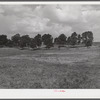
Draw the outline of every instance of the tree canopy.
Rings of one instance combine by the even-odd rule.
[[[82,32],[82,37],[83,45],[84,43],[86,47],[87,46],[88,48],[88,46],[92,46],[93,40],[93,33],[91,31],[87,31],[83,33]]]
[[[42,44],[42,38],[40,34],[36,35],[34,38],[34,42],[36,43],[37,47],[40,47]]]
[[[64,35],[66,34],[62,34],[58,36],[58,42],[57,40],[58,44],[63,44],[61,45],[66,44],[66,39],[68,38]]]
[[[74,32],[67,38],[68,37],[64,34],[61,34],[57,37],[54,39],[54,43],[53,40],[53,36],[50,34],[45,34],[41,36],[41,34],[37,34],[37,35],[31,38],[30,39],[29,35],[25,35],[21,36],[20,35],[19,33],[14,35],[14,37],[13,35],[10,40],[9,38],[8,40],[7,35],[0,35],[0,47],[5,46],[14,47],[12,46],[17,46],[22,48],[24,47],[39,48],[42,46],[40,45],[44,45],[47,47],[45,48],[50,48],[54,46],[54,44],[56,44],[60,46],[69,45],[73,45],[71,46],[75,47],[75,45],[85,44],[83,45],[87,47],[92,46],[93,42],[93,33],[91,31],[87,31],[85,32],[81,33],[83,34],[78,34],[75,32]]]
[[[8,40],[7,37],[7,35],[0,35],[0,45],[4,45],[5,46]]]
[[[46,44],[46,48],[51,48],[53,45],[53,37],[49,34],[45,34],[42,36],[42,40],[44,44],[45,46]]]
[[[71,42],[70,40],[71,45],[73,45],[73,46],[77,44],[77,33],[75,32],[73,32],[70,38],[71,38]]]

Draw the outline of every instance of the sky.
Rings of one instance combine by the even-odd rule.
[[[6,34],[8,37],[9,38],[14,35],[18,33],[20,33],[22,37],[22,35],[30,35],[28,36],[33,37],[37,34],[41,34],[41,35],[50,33],[54,38],[58,36],[63,33],[64,34],[68,37],[69,36],[74,32],[77,32],[77,34],[81,34],[86,31],[92,31],[94,36],[94,41],[100,41],[100,5],[81,5],[63,4],[65,5],[60,4],[56,4],[50,5],[46,4],[42,5],[35,5],[31,4],[33,5],[0,5],[0,34]]]

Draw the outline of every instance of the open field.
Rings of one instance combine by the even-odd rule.
[[[0,48],[0,88],[43,88],[47,89],[60,88],[65,88],[63,89],[71,88],[69,89],[76,88],[84,88],[82,89],[88,88],[92,89],[95,88],[100,88],[100,47],[96,46],[94,46],[90,48],[80,47],[82,48],[61,48],[61,50],[60,50],[53,48],[49,50],[37,50],[33,51],[29,50],[21,50],[14,48]]]

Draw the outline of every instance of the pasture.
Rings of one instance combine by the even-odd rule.
[[[56,48],[53,48],[49,50],[33,50],[35,51],[29,50],[21,50],[14,48],[0,48],[0,88],[7,89],[18,89],[16,88],[37,89],[39,88],[44,89],[54,89],[54,88],[58,89],[62,88],[63,89],[87,89],[91,89],[100,88],[100,47],[96,46],[94,46],[90,48],[83,47],[79,48],[61,48],[60,50]]]

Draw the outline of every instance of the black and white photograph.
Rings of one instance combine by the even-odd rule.
[[[32,4],[1,4],[0,2],[0,89],[100,89],[100,4],[66,4],[42,4]],[[64,93],[64,90],[60,91]]]

